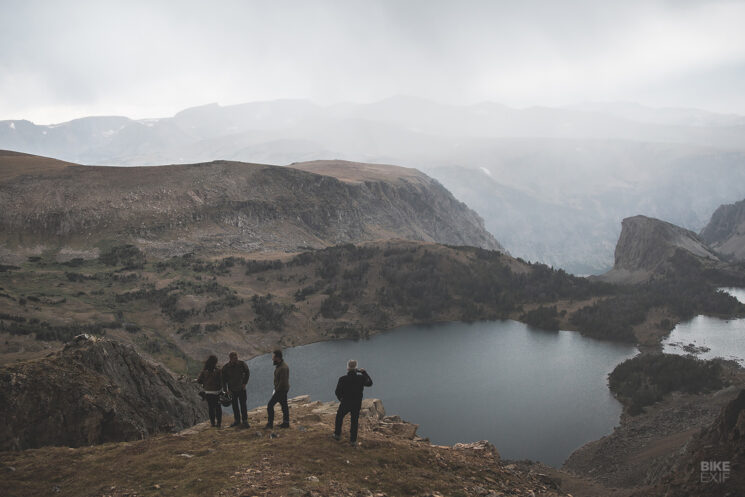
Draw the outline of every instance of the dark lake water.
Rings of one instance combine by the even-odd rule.
[[[457,322],[423,326],[407,326],[360,341],[349,340],[317,343],[284,350],[285,358],[290,368],[290,397],[308,393],[313,400],[335,400],[333,393],[338,377],[345,373],[347,360],[353,358],[370,373],[375,385],[365,389],[365,396],[381,398],[388,414],[395,414],[420,425],[418,433],[439,445],[487,439],[496,446],[504,458],[538,460],[558,467],[575,448],[611,432],[619,419],[621,407],[607,389],[607,374],[619,363],[636,354],[636,347],[586,338],[573,331],[546,332],[512,321],[468,323]],[[247,361],[252,372],[247,394],[250,407],[263,406],[271,396],[273,367],[269,355]]]

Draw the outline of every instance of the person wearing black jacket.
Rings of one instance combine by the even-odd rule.
[[[210,422],[213,427],[221,427],[222,417],[222,409],[219,403],[219,395],[222,388],[222,381],[221,368],[217,366],[218,358],[214,355],[210,355],[206,361],[204,367],[199,376],[197,382],[203,385],[206,402],[207,400]]]
[[[368,374],[364,369],[357,369],[357,364],[356,360],[349,360],[347,366],[348,371],[346,375],[339,378],[335,392],[336,397],[341,402],[337,412],[333,437],[338,441],[341,437],[341,433],[343,420],[346,414],[350,413],[350,443],[356,444],[358,429],[358,424],[364,388],[372,386],[372,380]]]
[[[225,364],[222,370],[222,381],[226,390],[230,392],[232,397],[232,407],[235,421],[230,427],[237,427],[241,426],[241,420],[243,428],[249,428],[247,417],[247,396],[246,387],[249,379],[250,373],[248,366],[244,361],[239,361],[236,352],[229,353],[229,362]]]

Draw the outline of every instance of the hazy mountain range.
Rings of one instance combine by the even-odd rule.
[[[338,159],[395,164],[420,169],[436,179],[484,218],[487,229],[514,255],[559,266],[578,273],[600,272],[613,265],[613,250],[621,228],[621,219],[642,213],[699,232],[719,205],[745,199],[745,117],[687,109],[654,109],[632,104],[586,104],[565,108],[538,107],[515,109],[491,103],[463,106],[447,105],[412,97],[395,97],[374,103],[321,106],[298,100],[259,102],[224,107],[213,104],[185,110],[170,118],[134,120],[123,117],[89,117],[53,125],[36,125],[26,120],[0,121],[0,147],[79,163],[109,165],[146,165],[201,162],[221,159],[285,165],[295,162],[320,159]]]

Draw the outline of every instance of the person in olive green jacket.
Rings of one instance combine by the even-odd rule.
[[[265,428],[273,428],[274,412],[275,405],[279,403],[281,407],[283,415],[283,421],[279,428],[289,428],[289,409],[287,397],[289,389],[289,368],[283,359],[282,350],[274,350],[272,359],[275,366],[274,377],[274,392],[267,406],[268,416],[268,421]]]

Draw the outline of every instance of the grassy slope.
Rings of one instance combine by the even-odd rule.
[[[48,258],[26,262],[18,268],[0,273],[0,313],[69,326],[75,323],[120,323],[105,330],[107,335],[129,342],[177,371],[188,371],[190,357],[200,358],[210,352],[224,353],[236,347],[245,357],[255,355],[279,345],[288,346],[337,338],[354,338],[409,323],[465,319],[520,318],[523,309],[562,297],[566,289],[550,289],[555,272],[528,282],[534,267],[494,252],[424,243],[397,241],[366,244],[361,250],[352,246],[307,253],[305,260],[293,264],[287,254],[281,267],[251,267],[252,262],[174,258],[164,261],[146,261],[142,267],[126,270],[123,263],[109,267],[98,260],[60,263]],[[31,336],[4,334],[0,349],[3,363],[45,352]],[[269,311],[283,315],[275,322],[262,322],[252,297],[272,295]],[[557,280],[569,282],[569,287],[591,287],[581,280],[564,275]],[[342,306],[330,313],[322,308],[332,294]],[[161,301],[167,293],[176,299],[174,306],[165,312]],[[576,307],[578,302],[563,298],[559,306]],[[509,296],[501,300],[487,293],[494,290]],[[167,313],[179,310],[188,312],[179,319]],[[220,301],[231,295],[234,301],[222,307]],[[140,297],[126,297],[139,289],[145,291]],[[296,297],[297,291],[310,288],[302,297]],[[170,285],[175,289],[159,294]]]
[[[549,329],[575,329],[597,338],[624,339],[654,346],[678,320],[698,311],[729,317],[742,313],[745,307],[728,296],[714,293],[714,287],[697,273],[687,279],[625,288],[587,281],[540,265],[530,265],[500,253],[473,248],[404,241],[388,241],[344,246],[279,257],[273,260],[175,258],[146,261],[140,254],[105,265],[101,259],[60,263],[49,257],[34,259],[0,274],[0,325],[9,330],[15,317],[26,320],[26,330],[36,329],[29,320],[69,328],[42,333],[46,338],[68,339],[92,325],[108,336],[136,345],[141,351],[178,372],[195,373],[199,360],[211,353],[223,355],[234,349],[247,358],[273,349],[325,340],[362,337],[406,324],[461,320],[514,319]],[[46,354],[50,342],[35,341],[34,333],[15,330],[12,334],[0,332],[0,364]]]
[[[4,150],[0,150],[0,182],[6,181],[21,175],[41,175],[58,172],[62,170],[66,167],[74,164],[50,158],[10,151]]]

